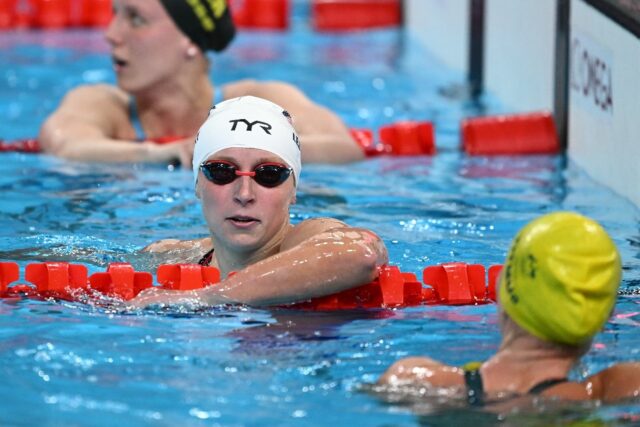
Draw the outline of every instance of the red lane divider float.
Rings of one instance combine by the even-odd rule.
[[[480,117],[463,120],[461,128],[462,147],[466,153],[472,155],[512,155],[535,154],[555,154],[560,150],[553,118],[549,113],[532,113],[526,114]],[[436,155],[435,133],[433,123],[428,121],[401,121],[380,127],[377,142],[373,131],[369,129],[350,129],[351,136],[368,157],[383,155],[401,156]],[[0,152],[14,152],[37,153],[42,151],[36,139],[23,139],[12,141],[0,141]],[[154,140],[155,143],[164,144],[182,140],[184,138],[171,136]]]
[[[379,129],[380,140],[390,154],[399,155],[432,155],[436,154],[434,127],[432,123],[427,121],[418,122],[416,121],[402,121],[390,125],[384,126]]]
[[[472,118],[464,121],[461,128],[462,145],[465,152],[471,155],[512,155],[535,154],[557,154],[560,149],[552,115],[546,113],[522,114]],[[435,141],[434,124],[428,121],[401,121],[380,127],[377,142],[372,129],[350,129],[351,136],[368,157],[383,155],[402,156],[435,155],[437,151]],[[36,153],[42,152],[37,139],[22,139],[11,141],[0,140],[0,152],[13,152]],[[182,140],[184,137],[169,136],[162,138],[158,138],[153,141],[158,144],[166,144]]]
[[[29,0],[25,1],[17,0],[0,0],[0,29],[25,28],[46,28],[50,29],[82,26],[89,27],[104,27],[110,22],[112,15],[112,0]]]
[[[376,28],[400,26],[402,22],[402,0],[313,0],[311,6],[312,22],[313,28],[319,31],[349,31]]]
[[[36,139],[21,139],[23,140],[5,141],[0,139],[0,152],[16,152],[33,153],[37,153],[41,152],[41,147]]]
[[[286,30],[289,26],[289,10],[290,12],[289,0],[229,0],[229,5],[235,25],[242,28],[270,29],[275,30]]]
[[[462,122],[461,129],[461,136],[463,148],[466,153],[472,155],[503,155],[536,154],[553,154],[558,153],[560,149],[553,117],[550,113],[534,113],[480,117],[467,119]]]
[[[434,127],[432,123],[427,121],[402,121],[392,124],[383,126],[379,130],[379,143],[375,142],[374,134],[371,130],[365,129],[350,129],[351,136],[363,150],[367,157],[372,157],[380,155],[410,156],[423,155],[432,155],[436,154]]]
[[[325,310],[387,308],[397,308],[422,305],[476,305],[495,301],[495,285],[502,265],[489,267],[487,284],[484,266],[461,263],[446,263],[441,265],[426,267],[423,272],[423,282],[419,281],[415,274],[402,272],[395,266],[383,266],[376,280],[353,289],[295,304],[287,307],[302,309]],[[14,283],[19,280],[19,268],[15,262],[0,262],[0,298],[25,296],[35,298],[51,297],[68,300],[77,300],[80,291],[89,296],[96,293],[129,301],[144,290],[154,286],[152,273],[136,272],[129,263],[111,263],[105,272],[98,272],[88,276],[87,269],[84,265],[61,262],[31,263],[25,267],[25,280],[31,284]],[[215,268],[192,264],[168,264],[159,266],[157,273],[157,287],[165,289],[188,291],[214,285],[220,282],[220,272]]]

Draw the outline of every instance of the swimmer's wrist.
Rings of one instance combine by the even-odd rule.
[[[169,144],[159,145],[149,141],[145,141],[141,146],[144,148],[142,161],[153,163],[168,163],[178,160],[179,156],[173,144]]]
[[[208,306],[213,306],[227,304],[233,304],[242,303],[242,301],[238,301],[228,296],[226,293],[234,288],[229,282],[229,278],[228,278],[218,283],[204,288],[197,291],[198,293],[198,297],[202,302],[204,304]]]

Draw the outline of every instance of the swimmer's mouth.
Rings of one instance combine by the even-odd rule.
[[[127,62],[123,60],[116,57],[112,57],[112,60],[115,65],[119,67],[123,67],[127,65]]]
[[[227,219],[235,222],[246,223],[254,222],[258,222],[260,221],[255,218],[243,216],[234,216],[232,217],[228,217]]]

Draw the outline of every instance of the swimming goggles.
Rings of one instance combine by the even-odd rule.
[[[221,160],[215,160],[213,161],[204,162],[200,165],[200,169],[207,180],[217,185],[226,185],[232,182],[240,176],[249,176],[258,184],[264,187],[271,188],[279,186],[287,180],[293,170],[280,163],[262,163],[254,167],[253,171],[247,172],[242,172],[233,163]]]

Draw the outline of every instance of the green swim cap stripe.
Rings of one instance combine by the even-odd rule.
[[[178,27],[187,37],[203,51],[213,50],[220,51],[226,48],[235,35],[235,27],[226,0],[159,0]]]

